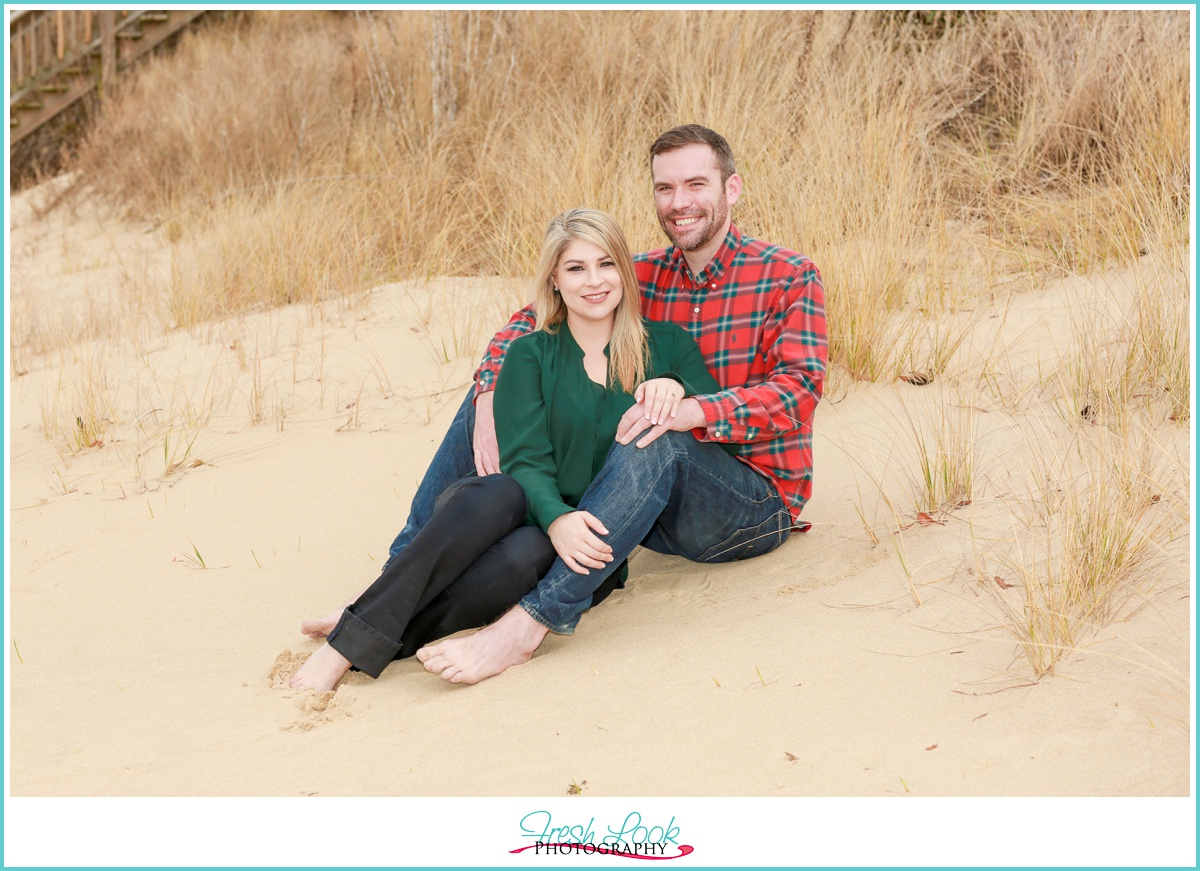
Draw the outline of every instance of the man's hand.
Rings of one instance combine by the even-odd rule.
[[[680,402],[673,416],[656,425],[652,424],[644,404],[640,402],[631,407],[622,417],[617,429],[617,441],[626,445],[645,431],[645,435],[636,442],[636,447],[643,448],[668,431],[685,432],[698,427],[705,427],[707,423],[702,407],[694,398],[688,397]]]
[[[586,567],[599,569],[612,560],[612,548],[593,533],[607,534],[609,532],[598,519],[586,511],[574,511],[560,516],[550,524],[547,533],[556,551],[570,569],[579,574],[589,574]]]
[[[484,476],[499,472],[499,453],[493,409],[494,391],[486,391],[475,398],[475,419],[473,435],[474,458],[477,475]]]

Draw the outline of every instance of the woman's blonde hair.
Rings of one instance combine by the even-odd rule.
[[[556,216],[548,225],[544,239],[535,287],[537,317],[536,328],[554,333],[567,316],[567,309],[560,295],[555,292],[554,274],[564,249],[574,240],[584,240],[602,249],[614,260],[621,281],[622,297],[615,311],[613,332],[609,345],[609,386],[617,385],[630,394],[645,378],[647,352],[647,337],[641,314],[639,287],[631,254],[622,230],[611,216],[601,211],[586,209],[573,209]]]

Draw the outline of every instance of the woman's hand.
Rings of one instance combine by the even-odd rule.
[[[656,378],[644,382],[637,387],[634,394],[635,402],[643,405],[645,418],[653,425],[659,425],[674,417],[677,408],[685,393],[684,387],[678,382],[669,378]]]
[[[612,560],[612,548],[594,533],[607,534],[607,530],[599,520],[586,511],[573,511],[560,516],[550,524],[547,533],[556,551],[570,569],[579,574],[589,575],[587,567],[599,569]]]

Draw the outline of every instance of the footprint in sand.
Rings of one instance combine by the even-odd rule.
[[[356,696],[350,686],[364,682],[366,676],[356,672],[348,673],[334,690],[322,692],[292,690],[288,684],[297,669],[306,661],[310,654],[306,652],[294,653],[290,650],[285,650],[278,655],[272,665],[267,678],[272,689],[285,690],[294,700],[301,713],[301,718],[291,723],[280,726],[281,730],[309,730],[318,725],[353,716]]]
[[[267,676],[272,689],[289,689],[288,684],[291,678],[299,667],[307,658],[309,654],[294,654],[290,649],[282,651],[275,659]]]

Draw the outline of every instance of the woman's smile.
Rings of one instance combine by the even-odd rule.
[[[583,239],[575,239],[564,248],[554,273],[555,282],[568,313],[568,321],[574,318],[591,322],[610,320],[622,297],[621,278],[614,259],[600,247]]]

